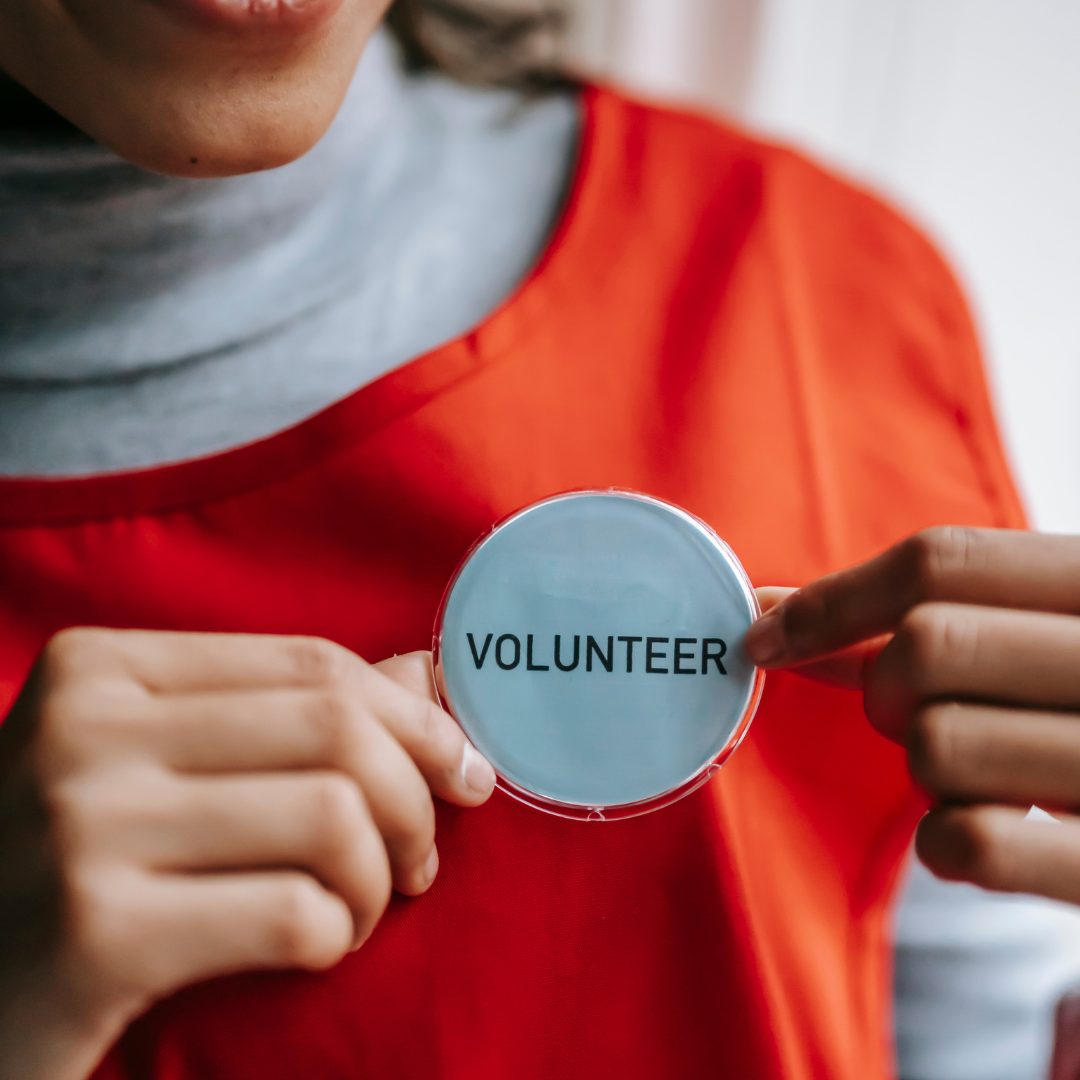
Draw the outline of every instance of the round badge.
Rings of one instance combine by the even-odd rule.
[[[506,518],[473,546],[452,578],[440,607],[433,649],[437,684],[445,705],[498,773],[498,787],[527,804],[561,816],[591,819],[628,817],[659,808],[691,792],[717,771],[745,734],[760,698],[764,676],[745,656],[743,637],[760,612],[750,581],[732,551],[705,523],[674,505],[634,492],[584,491],[547,498]]]

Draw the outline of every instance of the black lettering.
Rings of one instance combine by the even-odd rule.
[[[721,639],[703,639],[702,664],[701,673],[706,675],[708,668],[708,663],[711,659],[715,664],[720,674],[724,675],[728,674],[720,659],[726,654],[727,648],[725,641]],[[718,645],[720,649],[716,652],[710,652],[709,645]]]
[[[482,649],[478,655],[472,633],[467,633],[467,637],[474,661],[475,665],[478,670],[482,668],[493,636],[490,632],[487,635]]]
[[[526,653],[527,665],[527,670],[534,671],[549,671],[549,665],[536,665],[533,661],[534,635],[530,633],[527,637],[527,649]]]
[[[575,634],[574,639],[573,662],[567,666],[562,663],[560,647],[561,643],[561,639],[560,635],[555,635],[554,640],[554,660],[558,669],[562,671],[572,671],[578,666],[580,649],[580,636]]]
[[[646,673],[668,673],[668,668],[659,668],[652,666],[655,659],[666,659],[666,652],[656,652],[653,648],[654,643],[667,643],[670,639],[666,637],[648,637],[646,640]]]
[[[688,659],[696,661],[696,656],[694,652],[685,652],[681,650],[681,646],[685,644],[696,644],[698,639],[694,638],[676,638],[674,641],[674,673],[679,674],[696,674],[696,666],[688,668],[681,666],[680,661]]]
[[[633,655],[633,643],[643,641],[642,637],[624,636],[619,636],[618,641],[627,643],[626,658],[626,673],[632,673]]]
[[[521,646],[520,641],[514,634],[503,634],[497,639],[496,646],[495,658],[499,667],[504,670],[511,670],[517,667],[520,661]],[[514,658],[512,663],[505,663],[502,658],[502,650],[503,644],[508,641],[512,641],[514,646]]]
[[[613,636],[607,636],[607,653],[602,652],[597,642],[590,634],[587,638],[586,671],[592,671],[592,660],[594,652],[606,671],[613,672]]]

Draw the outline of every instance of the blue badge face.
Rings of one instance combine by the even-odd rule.
[[[541,501],[506,519],[472,549],[447,589],[435,633],[436,679],[448,708],[499,775],[501,787],[524,802],[567,817],[618,818],[655,809],[693,790],[720,766],[746,731],[760,696],[763,676],[744,655],[744,635],[759,611],[750,582],[731,550],[702,522],[671,504],[631,492],[580,492]]]

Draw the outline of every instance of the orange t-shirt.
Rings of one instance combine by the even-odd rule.
[[[671,499],[706,520],[733,546],[756,584],[797,584],[869,556],[906,534],[937,522],[1017,527],[1023,520],[999,446],[970,321],[953,279],[928,244],[888,208],[797,156],[695,116],[645,106],[593,89],[574,188],[555,238],[529,281],[476,331],[402,367],[296,427],[255,444],[193,462],[118,476],[0,484],[0,677],[11,697],[49,634],[70,624],[326,635],[372,660],[428,645],[440,593],[471,540],[508,512],[558,490],[620,486]],[[550,818],[498,794],[478,811],[438,807],[441,876],[425,897],[394,900],[368,945],[327,973],[264,973],[216,980],[181,992],[135,1023],[98,1075],[129,1080],[413,1080],[615,1080],[702,1077],[874,1080],[891,1073],[887,905],[918,809],[901,753],[868,728],[858,696],[774,675],[745,744],[709,785],[672,807],[636,820],[598,824]]]

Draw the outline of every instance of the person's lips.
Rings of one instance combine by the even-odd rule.
[[[207,27],[219,27],[251,32],[268,31],[286,34],[296,34],[308,31],[330,18],[342,4],[343,0],[153,0],[159,5],[177,16]]]

